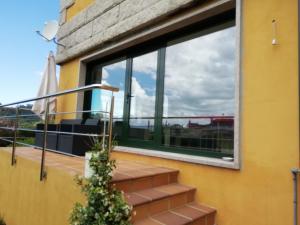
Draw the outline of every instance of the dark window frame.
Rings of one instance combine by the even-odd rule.
[[[136,46],[111,55],[87,64],[87,69],[86,84],[92,84],[91,75],[94,67],[102,67],[119,61],[126,60],[125,86],[124,99],[123,122],[123,135],[119,143],[120,145],[124,146],[141,148],[162,151],[177,153],[181,153],[190,155],[205,156],[216,158],[220,158],[226,156],[233,157],[233,154],[228,154],[219,152],[200,150],[184,147],[168,147],[162,145],[162,130],[164,91],[165,69],[166,48],[173,45],[199,37],[204,35],[236,25],[235,16],[235,9],[229,11],[196,24],[192,25],[150,41],[141,45]],[[128,137],[130,105],[126,96],[130,94],[133,58],[150,52],[153,51],[158,51],[157,62],[156,98],[155,105],[154,140],[149,141],[145,140],[140,140]],[[87,92],[84,97],[84,110],[89,110],[91,106],[91,93]],[[89,115],[87,113],[85,117],[86,119]]]

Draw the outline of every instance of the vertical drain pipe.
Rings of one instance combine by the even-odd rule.
[[[298,225],[298,174],[300,173],[300,169],[295,169],[297,168],[293,169],[291,170],[293,171],[291,171],[293,175],[294,189],[294,201],[293,199],[294,207],[294,225]]]

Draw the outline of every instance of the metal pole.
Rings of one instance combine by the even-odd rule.
[[[112,94],[111,102],[110,111],[109,126],[109,143],[108,148],[109,146],[109,151],[113,150],[112,149],[112,134],[113,124],[113,120],[114,104],[114,98],[115,98]]]
[[[294,207],[294,225],[298,225],[298,174],[300,173],[300,169],[292,169],[293,178],[294,186],[294,201],[293,199]]]
[[[102,136],[103,134],[102,141],[102,150],[106,149],[105,148],[105,146],[106,136],[105,138],[106,134],[106,117],[108,116],[104,115],[103,119],[104,117],[103,124],[104,122],[103,129]]]
[[[47,99],[46,105],[45,118],[44,131],[44,135],[42,153],[41,163],[40,176],[40,181],[43,181],[47,174],[46,175],[45,166],[45,156],[47,144],[47,135],[48,125],[49,103],[49,99]]]
[[[297,211],[298,205],[298,198],[297,189],[298,189],[297,185],[298,187],[297,182],[297,173],[295,172],[293,173],[294,187],[294,221],[295,225],[298,225],[298,215]]]
[[[18,131],[19,117],[19,109],[20,108],[16,107],[16,117],[14,127],[14,135],[13,144],[12,153],[11,160],[11,164],[13,167],[16,163],[16,159],[15,155],[16,149],[17,135]]]
[[[10,106],[22,104],[27,102],[31,102],[40,100],[52,98],[60,96],[74,93],[91,90],[96,89],[100,89],[108,91],[117,92],[119,91],[119,88],[109,86],[100,84],[92,84],[94,85],[90,85],[68,90],[63,91],[52,94],[47,95],[35,98],[33,98],[16,102],[3,105],[0,106],[0,108],[2,108]]]

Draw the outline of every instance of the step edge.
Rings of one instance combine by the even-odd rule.
[[[178,208],[180,208],[184,206],[189,207],[188,204],[190,203],[187,203],[187,204],[167,210],[151,215],[145,218],[134,221],[133,225],[136,223],[134,222],[140,222],[144,220],[154,220],[160,222],[154,218],[152,217],[155,216],[166,213],[170,213],[174,214],[178,216],[180,216],[189,220],[186,224],[189,224],[198,220],[202,218],[204,218],[212,214],[216,214],[217,211],[216,210],[211,212],[205,212],[199,209],[203,214],[196,217],[197,218],[192,218],[176,212],[172,211]],[[200,205],[200,203],[196,203],[199,205]],[[203,203],[202,205],[204,205]],[[209,205],[208,207],[210,207]]]
[[[195,204],[201,206],[203,206],[209,209],[210,210],[209,212],[205,210],[202,211],[205,211],[209,213],[217,213],[217,209],[209,205],[202,203],[198,203],[194,201],[192,202],[190,202],[185,205],[188,205],[190,207],[201,210],[203,209],[200,209],[196,207],[191,205],[191,204]]]
[[[125,179],[114,180],[112,179],[111,183],[114,183],[112,184],[116,183],[123,182],[131,180],[135,180],[143,178],[148,178],[157,176],[165,174],[168,174],[177,173],[178,176],[179,172],[180,171],[170,171],[168,172],[161,172],[156,174],[142,175],[133,177],[123,178]]]
[[[193,189],[183,191],[176,193],[170,194],[166,193],[165,192],[166,196],[159,197],[154,199],[150,199],[146,198],[141,195],[138,196],[145,198],[146,199],[148,199],[148,201],[137,204],[131,205],[133,208],[136,207],[152,203],[153,202],[163,200],[169,198],[171,198],[178,195],[185,194],[183,193],[188,194],[190,192],[196,192],[196,189],[193,188]],[[192,201],[187,203],[185,204],[188,204],[194,202]],[[134,193],[136,192],[132,192],[130,193]],[[155,189],[154,187],[153,189]]]

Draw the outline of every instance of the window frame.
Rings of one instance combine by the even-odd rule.
[[[221,154],[217,152],[213,152],[201,150],[202,151],[187,148],[177,147],[170,147],[162,146],[161,140],[162,130],[163,100],[164,87],[165,65],[166,47],[191,39],[195,38],[195,34],[198,37],[207,33],[218,30],[222,30],[216,27],[224,27],[225,24],[234,24],[237,28],[236,42],[237,50],[240,51],[240,24],[240,20],[237,18],[236,9],[234,11],[235,18],[229,20],[223,23],[218,23],[211,26],[209,22],[208,25],[205,29],[202,28],[195,32],[176,32],[176,34],[168,35],[163,37],[157,42],[153,42],[152,46],[141,51],[139,47],[125,50],[129,54],[120,53],[118,54],[126,58],[126,67],[126,76],[125,81],[130,82],[132,71],[132,58],[137,56],[154,50],[158,50],[156,93],[155,114],[155,127],[154,144],[150,144],[146,141],[142,141],[134,139],[130,140],[125,136],[120,142],[120,146],[126,146],[132,148],[141,148],[150,150],[155,150],[173,153],[178,153],[186,155],[200,156],[218,158],[229,155],[225,154]],[[239,96],[240,56],[237,52],[236,57],[236,91],[235,97],[237,102],[235,107],[234,132],[234,151],[233,155],[235,164],[232,168],[239,168],[239,158],[239,154],[235,154],[240,151],[238,141],[240,137],[239,124]],[[125,126],[123,127],[124,131],[123,133],[127,133],[128,125],[128,121],[126,121],[129,117],[129,105],[125,103],[126,97],[124,97],[124,115],[123,119]],[[125,96],[129,92],[126,90],[132,86],[125,83]],[[184,30],[190,30],[189,29],[182,29]],[[227,165],[226,167],[231,167]]]

